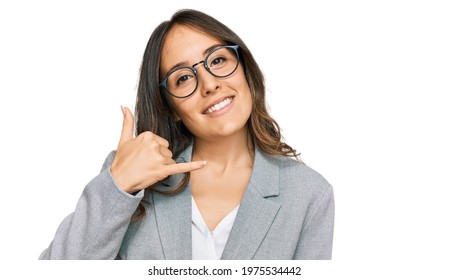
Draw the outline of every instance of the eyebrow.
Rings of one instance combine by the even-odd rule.
[[[172,71],[176,68],[182,66],[190,66],[188,62],[189,61],[182,61],[177,63],[171,67],[169,69],[165,74],[166,77],[171,71]],[[208,56],[206,55],[208,54],[218,47],[223,46],[223,44],[215,44],[205,49],[205,51],[203,53],[204,56]]]

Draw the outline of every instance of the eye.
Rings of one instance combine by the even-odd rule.
[[[213,59],[210,63],[210,67],[218,67],[219,65],[225,63],[227,59],[224,57],[217,57]]]
[[[191,75],[183,75],[178,78],[177,77],[176,84],[178,86],[179,86],[186,83],[191,79],[194,77]]]
[[[179,89],[185,88],[195,84],[196,78],[195,74],[191,68],[187,67],[181,67],[177,69],[176,69],[170,74],[169,75],[167,81],[167,86],[169,90],[173,92],[174,90]]]

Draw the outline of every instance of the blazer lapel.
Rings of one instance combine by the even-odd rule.
[[[270,228],[279,210],[281,205],[267,198],[279,195],[279,168],[271,159],[256,148],[255,161],[251,178],[240,205],[239,210],[226,245],[222,255],[222,259],[252,259]],[[152,203],[160,239],[165,259],[192,259],[192,237],[191,226],[192,209],[190,184],[182,193],[172,196],[163,195],[152,191]],[[183,175],[174,175],[161,182],[156,188],[161,191],[166,187],[175,187],[181,180]],[[177,162],[186,162],[191,160],[192,145],[190,146],[178,157]]]
[[[153,191],[153,202],[156,221],[163,252],[165,259],[172,260],[192,259],[192,224],[191,220],[192,214],[192,208],[190,183],[183,192],[174,196],[161,194]],[[155,188],[163,191],[164,188],[176,186],[182,179],[183,174],[179,174],[168,177]],[[191,153],[191,145],[175,161],[182,162],[190,161]]]
[[[175,196],[169,196],[153,192],[153,198],[154,212],[160,239],[165,259],[169,260],[182,259],[192,259],[192,250],[191,241],[192,237],[191,232],[191,201],[190,188]]]
[[[279,167],[267,156],[256,148],[256,153],[252,176],[240,205],[233,227],[222,255],[222,259],[252,259],[270,228],[281,206],[280,204],[265,198],[279,195]]]

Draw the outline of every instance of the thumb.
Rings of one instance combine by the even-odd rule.
[[[127,107],[121,106],[121,107],[123,114],[123,123],[121,135],[119,143],[119,146],[128,141],[134,138],[134,120],[133,116],[131,112]]]

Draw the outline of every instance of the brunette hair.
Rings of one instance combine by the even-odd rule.
[[[161,92],[159,85],[162,79],[160,71],[161,54],[165,38],[169,31],[176,25],[184,25],[214,37],[229,45],[239,45],[239,54],[252,97],[252,110],[247,125],[249,135],[254,144],[262,151],[271,155],[279,155],[295,157],[299,155],[292,147],[283,142],[279,126],[267,111],[265,99],[265,86],[263,74],[248,48],[238,35],[226,26],[212,17],[199,11],[187,9],[176,12],[169,21],[162,22],[153,32],[147,44],[141,65],[135,113],[137,135],[148,130],[166,139],[169,143],[174,159],[192,143],[194,137],[181,121],[177,121],[166,94]],[[176,194],[184,190],[188,183],[190,174],[186,173],[181,183],[177,186],[165,192],[167,194]],[[140,213],[136,216],[140,217],[144,211],[144,207],[139,207]]]

